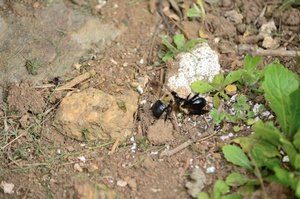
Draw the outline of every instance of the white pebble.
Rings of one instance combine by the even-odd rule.
[[[3,190],[5,194],[13,194],[14,193],[14,189],[13,191],[15,185],[12,183],[8,183],[4,181],[1,181],[1,185],[0,185]]]
[[[117,186],[123,187],[127,186],[127,182],[123,180],[118,180],[117,182]]]
[[[214,173],[216,169],[215,168],[214,166],[210,166],[212,167],[209,167],[206,169],[206,173]]]
[[[115,60],[111,58],[110,61],[115,65],[119,64],[115,61]]]
[[[147,100],[142,100],[140,103],[140,105],[143,105],[147,103]]]
[[[137,90],[139,94],[143,94],[143,88],[139,85],[137,88]]]
[[[80,156],[79,158],[78,156],[78,160],[79,160],[84,163],[86,162],[86,158],[84,156]]]
[[[57,149],[56,153],[59,154],[61,154],[61,150],[59,149]]]
[[[289,157],[288,156],[284,156],[282,160],[282,162],[290,162]]]
[[[74,166],[74,170],[79,172],[83,172],[83,170],[81,166],[77,163],[75,163]]]

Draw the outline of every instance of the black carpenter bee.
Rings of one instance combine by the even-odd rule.
[[[197,94],[192,97],[191,98],[189,94],[186,98],[181,98],[176,92],[172,91],[171,93],[167,93],[163,95],[160,99],[155,102],[152,107],[152,112],[155,117],[158,118],[165,112],[166,112],[165,121],[171,112],[171,111],[175,109],[186,114],[198,115],[202,115],[208,111],[203,109],[206,105],[206,100]]]

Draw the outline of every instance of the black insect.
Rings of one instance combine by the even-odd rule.
[[[177,110],[186,114],[198,115],[202,115],[208,111],[203,109],[206,105],[206,100],[197,94],[192,97],[191,98],[189,94],[186,98],[181,98],[176,92],[172,91],[171,93],[167,93],[163,95],[160,99],[155,102],[152,107],[152,112],[155,117],[158,118],[165,112],[166,112],[165,121],[172,110]]]

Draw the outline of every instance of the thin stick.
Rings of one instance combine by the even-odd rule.
[[[117,147],[119,146],[120,138],[117,138],[111,149],[108,154],[109,155],[113,154],[116,150]]]
[[[28,133],[26,131],[24,132],[19,135],[14,139],[2,147],[1,150],[3,150],[8,146],[23,136],[24,136]]]
[[[96,74],[97,73],[93,70],[90,71],[76,77],[72,80],[61,86],[54,90],[57,90],[55,91],[70,90],[68,89],[72,88],[78,84],[90,78]]]
[[[300,51],[290,50],[279,49],[273,50],[265,50],[258,48],[253,47],[253,46],[244,45],[240,45],[238,48],[240,54],[241,53],[247,52],[253,54],[251,55],[268,56],[274,56],[291,57],[300,57]]]
[[[47,88],[52,88],[56,86],[55,84],[44,84],[42,85],[37,85],[32,87],[36,89]]]
[[[192,143],[197,142],[201,142],[211,138],[211,137],[215,136],[218,132],[215,132],[203,138],[201,138],[197,140],[188,139],[188,140],[175,148],[171,150],[161,152],[160,157],[167,156],[171,156],[186,148],[192,144]]]
[[[151,42],[150,44],[150,48],[147,59],[147,65],[150,65],[150,62],[152,59],[153,50],[156,37],[159,31],[159,27],[162,22],[162,19],[160,19],[155,29],[155,31],[153,35],[152,36]]]

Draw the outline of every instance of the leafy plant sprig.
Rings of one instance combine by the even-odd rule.
[[[187,41],[183,34],[178,34],[173,37],[173,42],[175,45],[172,44],[169,40],[168,36],[165,35],[161,37],[163,45],[167,48],[167,51],[163,54],[162,59],[165,62],[172,60],[176,55],[182,52],[188,52],[198,44],[207,41],[201,38],[193,39]]]

